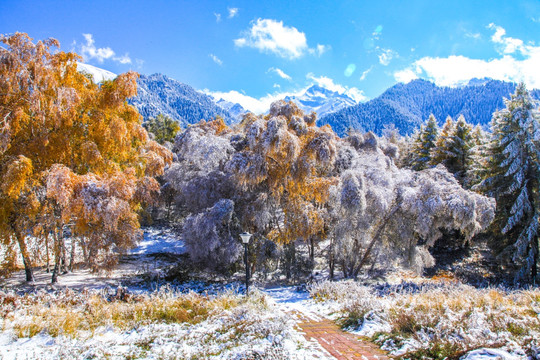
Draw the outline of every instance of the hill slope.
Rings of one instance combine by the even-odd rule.
[[[166,115],[177,121],[184,129],[187,125],[199,122],[201,120],[211,120],[217,116],[221,116],[227,124],[231,124],[234,120],[227,110],[217,106],[211,97],[195,90],[191,86],[181,83],[162,74],[154,74],[149,76],[141,75],[138,81],[138,94],[136,97],[129,99],[129,103],[136,107],[145,120],[160,114]]]
[[[321,117],[318,123],[320,125],[330,124],[340,136],[344,136],[350,128],[374,132],[380,135],[385,126],[394,125],[401,134],[410,134],[428,118],[430,114],[434,114],[440,124],[444,123],[447,116],[455,118],[462,114],[467,121],[473,124],[489,125],[493,112],[504,107],[503,97],[507,98],[515,91],[515,83],[484,79],[482,80],[474,79],[466,86],[454,88],[444,87],[439,87],[429,81],[421,80],[416,80],[406,84],[397,84],[387,90],[377,98]],[[540,99],[540,91],[535,90],[530,93],[535,99]]]

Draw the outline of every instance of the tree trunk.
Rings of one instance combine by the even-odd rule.
[[[63,251],[63,226],[58,226],[60,227],[56,229],[54,239],[54,257],[55,263],[51,280],[51,284],[57,283],[59,273],[62,272],[62,261],[65,261],[65,251]]]
[[[49,273],[50,273],[50,261],[49,244],[49,236],[48,233],[45,237],[46,256],[46,272]]]
[[[383,220],[376,233],[372,240],[369,244],[363,257],[359,264],[356,272],[358,273],[363,266],[366,262],[375,244],[379,239],[386,225],[392,216],[396,213],[399,208],[399,204],[392,209],[392,210]]]
[[[75,249],[76,242],[74,237],[72,235],[71,238],[71,249],[70,254],[69,271],[72,272],[73,272],[74,265]]]
[[[16,238],[19,246],[25,270],[26,281],[29,282],[33,282],[34,280],[34,276],[32,267],[27,247],[23,236],[21,233],[17,232],[16,234]]]
[[[334,240],[333,236],[330,240],[330,246],[328,256],[329,273],[330,279],[332,279],[333,280],[335,275],[334,270],[335,272],[335,263],[334,244]]]
[[[532,248],[533,254],[533,263],[531,268],[531,272],[532,282],[533,286],[536,286],[536,281],[538,273],[538,265],[539,245],[539,240],[537,237],[533,242],[533,250]]]
[[[314,258],[315,246],[315,242],[313,238],[311,237],[310,236],[309,243],[310,241],[309,251],[310,261],[312,265],[313,267],[315,262]]]
[[[293,279],[295,271],[296,256],[295,251],[295,243],[294,241],[290,241],[286,246],[285,256],[286,258],[286,276],[287,280],[289,280]]]

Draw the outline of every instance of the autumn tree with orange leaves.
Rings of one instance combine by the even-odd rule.
[[[302,240],[308,244],[311,262],[313,262],[316,242],[325,238],[327,214],[325,205],[328,200],[329,188],[338,181],[331,175],[335,158],[337,137],[329,126],[316,127],[316,113],[306,115],[292,102],[279,101],[272,104],[269,114],[264,116],[246,116],[241,125],[246,146],[235,154],[229,164],[239,185],[247,190],[264,189],[263,197],[271,210],[269,214],[268,231],[265,236],[278,243],[286,246],[286,276],[290,279],[295,260],[295,241]],[[256,217],[262,213],[255,211],[246,212],[245,223],[256,231],[256,224],[261,222]]]
[[[98,85],[77,70],[78,54],[52,50],[60,45],[53,38],[35,43],[25,34],[18,33],[10,36],[1,36],[0,40],[7,48],[0,48],[0,234],[2,245],[14,249],[17,245],[25,266],[27,282],[32,280],[32,257],[28,250],[28,236],[33,235],[47,244],[52,235],[52,255],[54,263],[53,282],[56,281],[61,265],[65,265],[66,244],[63,235],[69,227],[71,234],[71,254],[80,246],[87,262],[94,270],[114,264],[117,254],[133,246],[140,234],[137,212],[145,203],[149,203],[159,191],[159,186],[154,177],[163,174],[165,166],[173,161],[171,153],[160,145],[149,139],[136,109],[126,103],[126,99],[136,94],[136,73],[130,72]]]

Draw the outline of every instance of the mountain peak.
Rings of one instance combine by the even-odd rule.
[[[300,108],[306,112],[316,112],[320,117],[340,110],[346,107],[356,105],[356,102],[350,97],[345,94],[341,94],[337,91],[333,91],[317,84],[314,84],[304,91],[301,95],[289,96],[285,97],[285,101],[294,101]]]

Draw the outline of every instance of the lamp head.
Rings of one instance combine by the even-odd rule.
[[[242,241],[244,244],[248,244],[250,240],[250,239],[252,236],[253,235],[247,232],[243,232],[245,233],[241,233],[240,236],[242,240]]]

